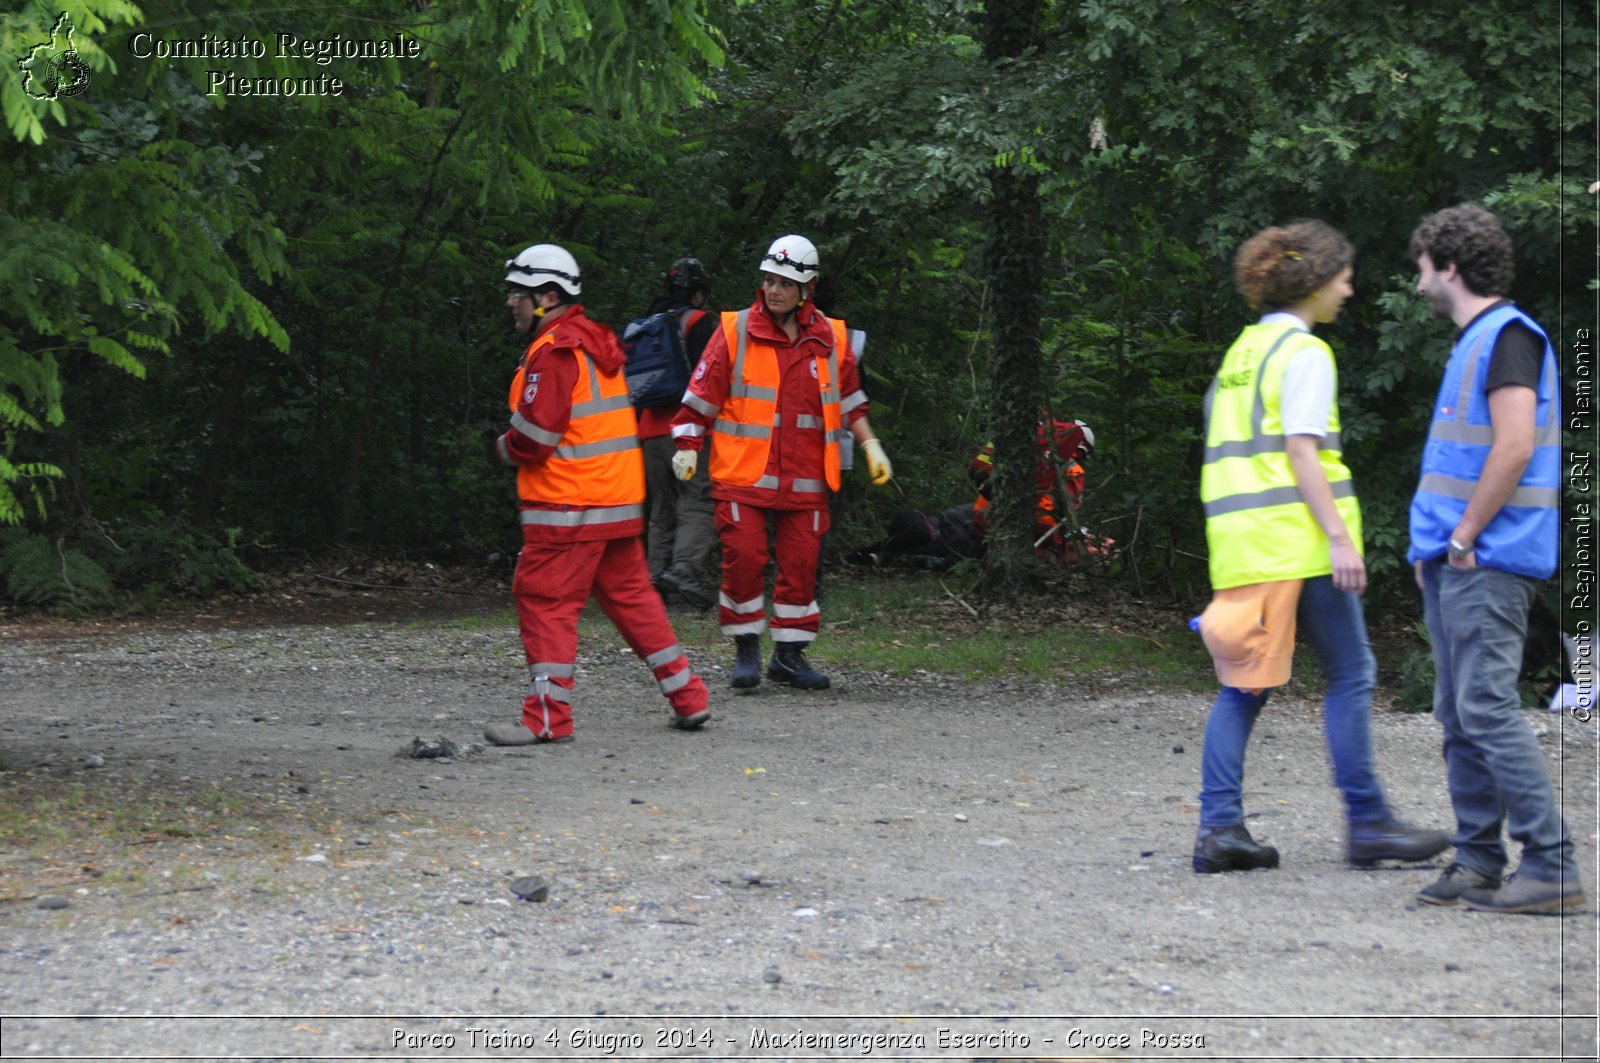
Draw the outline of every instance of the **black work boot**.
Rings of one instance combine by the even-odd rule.
[[[778,642],[775,647],[775,652],[768,665],[767,674],[769,678],[806,690],[827,689],[830,684],[829,678],[812,667],[803,654],[803,644],[792,642]]]
[[[665,570],[655,579],[658,589],[664,585],[687,601],[703,611],[709,609],[716,600],[706,593],[695,576],[685,569],[674,566]]]
[[[1197,836],[1193,856],[1193,869],[1196,873],[1210,874],[1234,870],[1249,870],[1259,868],[1276,868],[1279,864],[1279,851],[1274,847],[1255,842],[1243,824],[1219,828],[1201,828]]]
[[[1428,860],[1450,846],[1449,836],[1442,831],[1416,828],[1392,816],[1376,822],[1350,824],[1348,830],[1348,861],[1356,867],[1370,867],[1382,859],[1414,863]]]
[[[754,688],[760,684],[760,656],[759,635],[753,634],[735,636],[736,654],[732,676],[731,685],[738,689]]]

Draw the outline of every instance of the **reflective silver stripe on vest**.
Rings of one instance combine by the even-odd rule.
[[[799,429],[812,429],[819,430],[823,428],[824,424],[822,418],[807,414],[802,414],[795,417],[795,427]]]
[[[645,663],[653,669],[669,663],[684,655],[680,644],[673,644],[665,649],[655,652],[645,657]]]
[[[826,482],[821,480],[806,478],[795,478],[791,481],[792,489],[797,492],[821,493],[826,490]]]
[[[774,475],[764,474],[751,486],[760,489],[769,489],[776,490],[779,486],[779,479]]]
[[[601,395],[600,380],[597,365],[593,357],[586,352],[581,351],[589,377],[589,395],[597,397]]]
[[[690,392],[686,391],[682,403],[704,416],[713,417],[720,411],[720,407],[712,404],[701,397]]]
[[[748,337],[748,322],[750,310],[746,308],[736,313],[736,348],[733,365],[731,370],[729,395],[765,401],[776,402],[778,395],[776,389],[749,385],[744,382],[744,369]]]
[[[628,396],[624,395],[605,397],[572,405],[571,417],[576,418],[611,412],[631,406]]]
[[[1207,447],[1204,460],[1207,464],[1227,458],[1250,457],[1270,453],[1284,452],[1287,448],[1287,435],[1267,436],[1256,435],[1250,440],[1232,441]],[[1328,432],[1319,441],[1318,450],[1342,451],[1342,432]]]
[[[846,428],[840,428],[831,433],[829,439],[835,443],[842,442],[846,439],[851,438],[852,434],[850,430]]]
[[[567,460],[574,460],[635,449],[639,444],[636,436],[630,435],[611,439],[605,439],[590,443],[574,446],[556,446],[555,455]]]
[[[746,308],[735,313],[736,348],[734,354],[734,361],[730,375],[731,380],[736,386],[742,379],[744,362],[747,345],[749,309]]]
[[[537,443],[549,446],[555,446],[560,443],[561,435],[541,428],[525,418],[519,413],[513,413],[510,420],[511,428],[521,434]]]
[[[643,518],[643,505],[633,505],[562,510],[526,509],[521,511],[520,522],[525,525],[533,525],[559,527],[576,527],[618,522]]]
[[[722,419],[718,419],[713,426],[713,430],[727,435],[760,439],[770,439],[772,432],[771,426],[742,424]]]
[[[1429,438],[1471,445],[1492,446],[1495,440],[1493,425],[1481,425],[1457,420],[1453,421],[1436,421]],[[1554,419],[1548,417],[1545,425],[1537,425],[1533,442],[1535,448],[1561,445],[1561,429]]]
[[[1464,501],[1470,500],[1478,482],[1458,478],[1435,472],[1426,474],[1420,478],[1418,490]],[[1561,490],[1556,487],[1517,486],[1503,505],[1530,508],[1556,509],[1560,506]]]
[[[535,662],[529,666],[531,675],[535,681],[541,676],[560,678],[573,678],[575,674],[575,665],[571,663],[543,662]]]
[[[663,693],[669,695],[687,685],[693,678],[692,669],[686,668],[681,671],[658,680],[659,686]]]
[[[1299,489],[1293,485],[1269,489],[1264,491],[1226,496],[1204,504],[1205,517],[1210,518],[1253,509],[1304,502]],[[1343,480],[1329,484],[1335,499],[1354,496],[1354,485],[1352,480]]]
[[[1305,329],[1290,327],[1270,347],[1255,371],[1256,385],[1252,408],[1251,439],[1235,440],[1206,446],[1203,463],[1210,464],[1227,458],[1246,457],[1285,451],[1286,445],[1283,435],[1263,436],[1262,429],[1266,414],[1263,389],[1267,368],[1284,343],[1294,336],[1300,334],[1311,335]],[[1215,378],[1206,394],[1204,402],[1204,416],[1209,426],[1216,389]],[[1339,449],[1339,433],[1328,433],[1318,449],[1329,450]]]

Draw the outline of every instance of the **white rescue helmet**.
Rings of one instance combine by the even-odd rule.
[[[1075,424],[1079,427],[1084,437],[1079,449],[1084,457],[1088,457],[1093,453],[1095,446],[1095,437],[1091,428],[1084,422],[1080,420],[1075,420]]]
[[[581,293],[580,271],[575,258],[562,247],[552,244],[539,244],[527,247],[514,258],[506,261],[506,281],[532,290],[553,282],[574,297]]]
[[[815,246],[805,237],[797,235],[785,235],[772,242],[760,266],[761,271],[789,278],[803,285],[815,279],[819,271],[819,257]]]

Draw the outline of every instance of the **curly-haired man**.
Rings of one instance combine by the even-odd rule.
[[[1434,713],[1444,729],[1443,750],[1456,824],[1454,862],[1418,896],[1423,902],[1495,912],[1563,912],[1584,903],[1570,832],[1556,805],[1550,775],[1538,742],[1521,710],[1517,681],[1529,612],[1538,584],[1552,575],[1557,563],[1560,518],[1561,430],[1557,369],[1552,346],[1541,327],[1505,297],[1514,276],[1511,240],[1496,217],[1482,207],[1465,203],[1425,217],[1410,239],[1410,254],[1420,269],[1416,291],[1460,329],[1433,410],[1417,491],[1410,507],[1410,553],[1423,598],[1436,669]],[[1517,874],[1501,879],[1508,860],[1502,829],[1523,846]]]

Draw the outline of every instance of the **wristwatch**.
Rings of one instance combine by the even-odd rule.
[[[1473,553],[1475,549],[1475,545],[1461,545],[1453,537],[1448,540],[1447,547],[1448,558],[1452,561],[1460,560]]]

